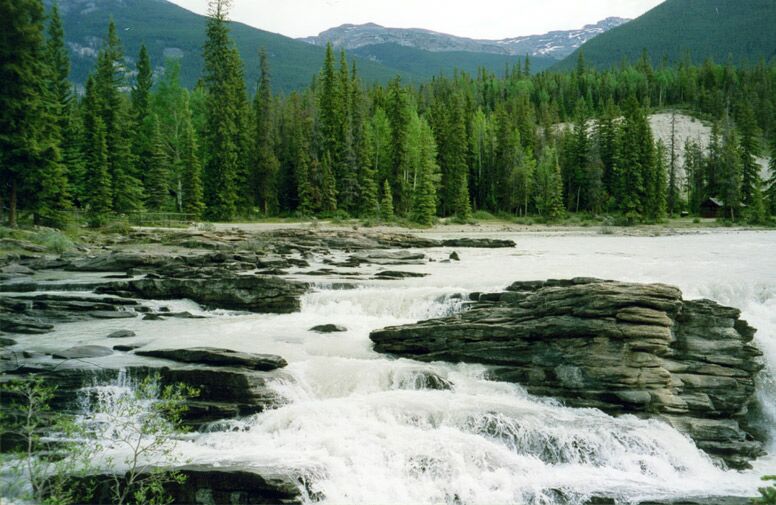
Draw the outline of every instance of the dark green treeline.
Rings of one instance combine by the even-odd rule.
[[[244,66],[229,34],[228,0],[212,0],[207,30],[204,75],[194,90],[181,87],[177,62],[151,62],[143,48],[130,69],[115,28],[111,23],[86,88],[76,93],[68,81],[69,66],[62,27],[56,7],[46,14],[40,0],[0,0],[0,147],[0,219],[15,225],[17,208],[30,212],[37,224],[62,225],[74,209],[85,213],[94,225],[133,211],[176,211],[216,221],[277,215],[308,215],[403,218],[428,226],[438,217],[469,219],[474,211],[539,216],[549,222],[575,212],[618,214],[629,222],[653,222],[684,211],[697,215],[702,202],[712,196],[724,202],[727,217],[761,224],[776,210],[776,65],[759,64],[742,67],[711,62],[653,65],[646,53],[639,63],[602,72],[587,67],[582,54],[574,72],[531,74],[528,58],[498,77],[487,72],[436,79],[417,87],[404,86],[397,78],[386,85],[364,86],[355,65],[328,46],[322,68],[307,89],[284,96],[274,95],[267,54],[255,55],[261,74],[259,82],[245,85]],[[680,146],[673,133],[669,142],[655,142],[647,117],[654,110],[682,110],[714,124],[708,147],[690,141]],[[771,160],[767,177],[756,160],[760,156]]]

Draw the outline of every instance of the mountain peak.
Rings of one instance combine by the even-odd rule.
[[[328,42],[336,47],[350,50],[385,44],[394,44],[433,52],[460,51],[507,55],[522,55],[541,56],[562,59],[588,40],[628,21],[627,19],[616,17],[609,17],[594,24],[590,24],[576,30],[553,31],[545,34],[525,36],[496,40],[474,39],[441,33],[425,29],[411,28],[395,28],[385,27],[375,23],[357,24],[346,24],[323,31],[319,35],[300,39],[305,42],[324,47]]]

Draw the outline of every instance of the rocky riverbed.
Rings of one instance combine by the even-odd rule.
[[[216,231],[137,230],[128,236],[107,236],[61,257],[33,251],[4,259],[0,271],[0,364],[3,381],[39,375],[58,385],[56,408],[75,412],[84,388],[125,376],[135,380],[157,373],[164,384],[185,383],[201,390],[190,402],[185,421],[197,434],[180,439],[191,485],[167,491],[181,503],[307,502],[352,503],[358,502],[567,503],[667,500],[695,496],[714,479],[717,497],[752,494],[770,433],[763,428],[762,341],[771,336],[768,315],[749,322],[766,327],[757,334],[731,305],[683,298],[679,290],[663,284],[583,280],[508,283],[544,268],[552,273],[589,275],[600,269],[569,262],[558,264],[540,237],[431,235],[316,229],[273,230],[259,233],[237,229]],[[607,268],[607,277],[668,282],[672,270],[635,279],[625,268],[618,277],[615,258]],[[609,476],[571,485],[559,475],[590,470]],[[539,481],[522,475],[523,457],[536,462],[545,474]],[[752,466],[757,468],[744,479],[725,469]],[[400,483],[415,483],[403,494],[396,494]],[[498,484],[497,470],[513,477]],[[611,432],[612,439],[601,439],[594,431]],[[565,244],[557,244],[559,253],[573,254]],[[563,238],[585,248],[585,239]],[[669,491],[675,479],[687,488]],[[580,250],[583,259],[602,253]],[[481,485],[465,481],[478,474]],[[410,358],[393,360],[377,353]]]

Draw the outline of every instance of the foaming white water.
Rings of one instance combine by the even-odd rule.
[[[120,322],[148,341],[147,347],[183,347],[203,345],[280,354],[291,363],[270,385],[287,403],[280,408],[227,424],[232,429],[191,435],[180,447],[182,457],[197,462],[279,468],[304,477],[310,500],[334,504],[363,503],[550,504],[581,503],[591,495],[612,496],[625,503],[651,498],[717,495],[754,495],[762,473],[773,473],[776,461],[771,455],[755,463],[754,471],[740,472],[721,470],[687,438],[662,423],[629,417],[613,418],[598,411],[566,408],[552,401],[529,396],[517,385],[487,381],[484,367],[396,360],[374,353],[368,335],[372,329],[452,314],[461,308],[468,292],[500,290],[513,281],[588,276],[642,282],[663,282],[680,286],[686,298],[707,297],[742,309],[743,316],[759,330],[754,343],[763,351],[767,370],[758,386],[759,401],[768,415],[776,421],[776,292],[776,234],[751,232],[667,237],[566,236],[519,234],[512,236],[518,248],[501,250],[460,249],[461,263],[429,263],[418,268],[431,276],[390,282],[363,281],[355,290],[335,290],[322,285],[303,297],[301,313],[285,315],[218,315],[209,319]],[[60,337],[79,343],[87,330],[105,336],[107,328],[78,323],[60,330]],[[347,332],[321,335],[309,331],[312,326],[327,323],[344,324]],[[451,250],[438,250],[432,253],[445,258]]]

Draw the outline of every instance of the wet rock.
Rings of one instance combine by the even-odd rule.
[[[47,251],[45,247],[26,241],[7,238],[2,238],[0,241],[0,249],[20,249],[26,251],[37,253],[44,253]]]
[[[473,238],[461,237],[463,238],[447,239],[442,241],[441,245],[445,247],[477,248],[514,248],[516,245],[515,241],[509,240],[482,238]]]
[[[449,259],[452,261],[460,261],[460,258],[457,252],[453,251],[449,256]]]
[[[659,284],[633,284],[582,278],[569,280],[513,283],[505,292],[472,295],[476,302],[469,309],[455,316],[375,331],[371,335],[376,350],[423,361],[471,362],[489,365],[492,378],[522,384],[530,393],[558,398],[572,406],[598,408],[614,415],[630,413],[665,420],[694,439],[699,447],[735,468],[746,467],[747,461],[762,454],[762,443],[750,426],[750,409],[754,403],[755,376],[762,367],[759,351],[750,344],[755,330],[739,318],[740,311],[705,300],[684,301],[678,288]]]
[[[168,318],[169,317],[184,319],[206,319],[207,317],[203,315],[194,315],[187,311],[181,312],[172,312],[165,314]]]
[[[147,299],[190,299],[205,306],[228,309],[265,313],[288,313],[300,310],[300,298],[307,288],[307,284],[269,276],[251,276],[248,275],[206,279],[198,278],[170,278],[121,281],[97,289],[98,293],[117,294],[127,294]]]
[[[26,266],[15,263],[10,264],[0,268],[0,274],[6,275],[10,277],[28,275],[32,275],[36,272],[30,268]]]
[[[115,351],[124,352],[130,352],[135,350],[141,348],[147,344],[144,343],[140,344],[139,342],[135,344],[123,344],[115,345],[111,348]]]
[[[324,325],[319,325],[312,327],[309,331],[320,333],[327,333],[344,332],[348,331],[346,327],[340,325],[334,324],[322,324]]]
[[[0,347],[9,347],[17,344],[17,341],[13,339],[5,337],[0,337]]]
[[[129,330],[119,330],[113,332],[109,334],[106,338],[116,339],[123,338],[130,338],[136,336],[136,332]]]
[[[149,320],[153,321],[164,320],[164,318],[162,314],[154,313],[147,313],[141,318],[144,320]]]
[[[190,465],[171,469],[186,477],[183,483],[172,482],[164,484],[164,494],[171,504],[187,504],[278,505],[302,504],[299,483],[285,472],[273,470],[234,466],[224,466]],[[108,505],[114,502],[113,490],[116,477],[110,474],[75,477],[68,483],[71,489],[83,490],[82,495],[92,495],[88,500],[81,498],[79,502],[86,504],[103,504]]]
[[[354,262],[384,265],[421,264],[424,264],[425,254],[406,251],[377,251],[365,254],[351,256],[350,261]]]
[[[188,363],[204,364],[214,366],[234,366],[263,371],[269,371],[284,367],[288,364],[282,357],[274,355],[245,353],[226,349],[222,349],[201,347],[202,348],[172,349],[163,349],[143,351],[137,351],[136,355],[159,358]]]
[[[36,318],[23,314],[5,314],[0,311],[0,330],[10,333],[25,334],[43,334],[52,331],[54,327],[52,324],[44,322]]]
[[[75,346],[62,351],[58,351],[52,354],[52,357],[56,359],[79,359],[104,357],[113,354],[113,351],[109,348],[96,345],[84,345],[82,346]]]
[[[402,376],[399,381],[399,388],[404,389],[419,390],[423,389],[438,390],[451,390],[453,386],[452,382],[433,372],[427,371],[416,371],[410,374]]]
[[[90,317],[97,319],[125,319],[136,318],[138,314],[133,312],[121,311],[98,310],[96,311],[91,311],[87,313]]]
[[[421,273],[401,271],[383,271],[375,274],[374,278],[380,280],[395,280],[407,278],[421,278],[430,275],[426,273]]]

